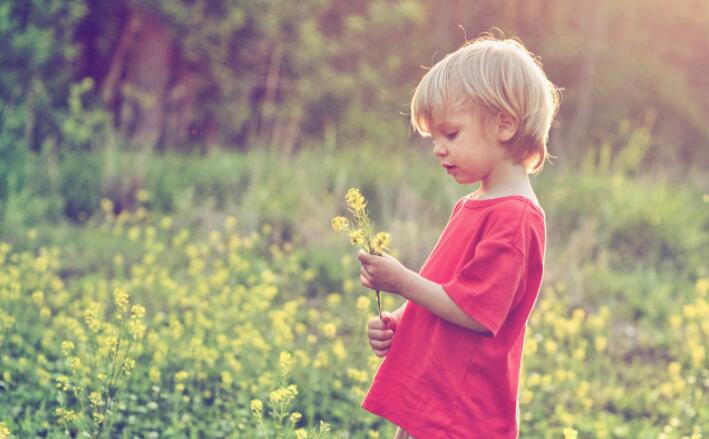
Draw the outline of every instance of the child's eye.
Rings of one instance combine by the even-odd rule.
[[[458,132],[456,131],[457,132],[453,132],[446,134],[446,137],[450,140],[454,140],[457,136]]]

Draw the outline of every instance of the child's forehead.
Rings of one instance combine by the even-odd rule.
[[[470,111],[464,110],[460,110],[456,111],[448,111],[444,113],[437,113],[432,116],[431,125],[434,130],[444,130],[450,127],[459,126],[467,122],[471,116]]]

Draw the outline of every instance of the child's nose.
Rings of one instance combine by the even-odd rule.
[[[433,142],[433,148],[432,153],[433,151],[434,156],[438,157],[439,156],[443,156],[447,154],[447,149],[437,142]]]

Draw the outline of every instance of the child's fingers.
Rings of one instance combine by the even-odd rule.
[[[361,285],[367,288],[373,288],[368,278],[362,273],[360,275],[360,279]]]
[[[382,340],[378,340],[370,339],[369,342],[370,346],[375,350],[384,350],[389,348],[392,342],[392,338],[388,338],[390,339]]]
[[[385,326],[393,331],[395,331],[397,327],[397,322],[396,320],[391,313],[387,312],[382,312],[382,320]]]
[[[367,329],[368,331],[373,329],[382,330],[387,329],[385,324],[377,317],[370,320],[367,325]]]
[[[394,333],[391,329],[370,329],[368,332],[368,338],[371,340],[387,340],[392,338]]]
[[[371,256],[366,252],[363,250],[361,248],[358,252],[357,257],[359,261],[363,264],[367,264],[370,260]]]
[[[381,350],[373,349],[373,352],[379,357],[383,357],[387,355],[388,351],[388,349],[384,350]]]
[[[382,312],[382,318],[376,317],[369,321],[367,327],[368,329],[387,330],[394,332],[396,331],[397,325],[396,319],[388,312]]]

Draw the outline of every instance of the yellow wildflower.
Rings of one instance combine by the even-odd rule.
[[[292,424],[295,424],[301,419],[302,415],[302,414],[298,412],[294,412],[290,415],[289,419]]]
[[[338,216],[334,218],[333,217],[331,224],[332,227],[334,231],[344,231],[348,229],[349,227],[349,223],[346,217]]]
[[[233,383],[233,378],[230,372],[228,371],[223,371],[221,372],[222,386],[225,388],[230,388]]]
[[[99,391],[90,392],[89,399],[92,405],[97,406],[101,405],[102,401],[101,394]]]
[[[95,411],[92,414],[92,416],[94,420],[95,423],[100,424],[104,422],[105,418],[103,414],[104,413],[102,413]]]
[[[251,401],[250,405],[251,411],[255,414],[260,414],[263,410],[263,404],[259,399],[255,399]]]
[[[74,349],[74,343],[71,341],[63,341],[61,344],[61,349],[63,354],[68,357]]]
[[[374,236],[373,226],[368,217],[366,210],[367,203],[365,198],[357,188],[350,188],[345,197],[346,202],[350,211],[354,216],[357,228],[353,230],[349,228],[346,218],[342,217],[335,217],[332,221],[332,226],[335,231],[344,231],[348,233],[351,243],[359,246],[370,254],[381,255],[384,250],[387,249],[390,242],[390,234],[382,232],[378,233]],[[381,300],[380,291],[376,289],[377,305],[381,319]],[[349,289],[344,288],[346,292]]]
[[[127,309],[129,298],[128,293],[121,289],[117,287],[114,291],[114,299],[116,307],[120,313],[124,313]]]
[[[269,394],[269,399],[272,404],[277,404],[282,403],[287,404],[298,394],[296,385],[288,385],[290,386],[280,388],[273,391]]]
[[[355,229],[357,230],[351,231],[349,236],[352,243],[352,244],[356,245],[360,245],[365,243],[365,236],[364,232],[360,229]]]
[[[164,216],[160,221],[160,226],[163,230],[167,230],[171,228],[173,221],[171,217],[168,216]]]
[[[576,439],[577,437],[577,431],[571,428],[564,428],[563,432],[564,438],[565,439]]]
[[[145,313],[145,309],[143,306],[137,305],[133,305],[131,308],[131,313],[134,318],[141,318],[143,317]]]
[[[128,330],[134,341],[135,340],[139,340],[144,336],[146,328],[142,320],[136,318],[132,318],[128,323]]]
[[[293,361],[292,357],[290,353],[284,351],[280,353],[279,360],[279,364],[282,375],[288,375],[291,370],[293,365]]]
[[[77,419],[77,414],[73,410],[65,409],[60,407],[55,410],[56,415],[59,419],[59,423],[71,423]]]
[[[78,357],[73,357],[69,359],[69,364],[72,370],[77,371],[80,369],[82,364],[80,358]]]
[[[363,210],[366,206],[366,201],[364,197],[361,193],[358,188],[350,188],[346,194],[345,198],[348,206],[355,211],[359,211]]]
[[[107,198],[102,198],[100,202],[101,208],[104,212],[108,214],[112,214],[113,213],[114,205],[113,201]]]
[[[31,297],[33,302],[38,306],[42,305],[44,301],[44,295],[43,291],[39,290],[33,292]]]
[[[359,296],[356,301],[356,308],[360,311],[364,311],[368,310],[371,303],[371,301],[369,297],[365,296]]]
[[[155,367],[151,367],[150,371],[149,372],[149,376],[150,380],[154,383],[158,383],[160,380],[161,374],[159,369]]]
[[[123,367],[125,374],[129,376],[134,368],[136,363],[134,359],[132,358],[126,358]]]
[[[335,324],[333,323],[323,323],[320,328],[322,332],[326,337],[330,338],[334,338],[336,334],[337,328]]]
[[[390,234],[383,232],[379,232],[375,237],[372,243],[372,247],[374,251],[378,254],[387,249],[390,242]]]
[[[148,201],[150,197],[150,193],[147,191],[143,189],[142,189],[137,192],[136,197],[139,201],[143,202],[147,202]]]

